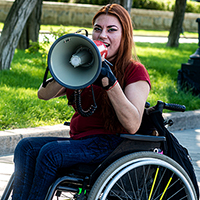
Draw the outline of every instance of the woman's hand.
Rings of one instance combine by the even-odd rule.
[[[46,86],[47,87],[44,87],[41,85],[38,91],[38,97],[39,99],[48,100],[56,97],[63,96],[65,95],[66,89],[54,80],[50,81]]]
[[[108,90],[114,86],[117,82],[117,80],[115,76],[109,66],[104,60],[102,63],[102,66],[100,74],[96,81],[95,80],[94,85],[97,85],[102,87],[103,89]]]

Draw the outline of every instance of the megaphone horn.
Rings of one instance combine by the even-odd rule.
[[[48,67],[50,72],[53,77],[58,83],[64,87],[71,89],[81,89],[85,88],[90,85],[96,80],[100,73],[101,69],[102,60],[101,58],[102,56],[106,57],[107,53],[107,48],[103,42],[97,41],[93,41],[87,37],[83,35],[79,34],[72,34],[74,33],[62,36],[55,41],[51,47],[48,54]]]
[[[107,48],[103,42],[97,41],[93,41],[87,37],[83,35],[79,34],[67,34],[57,39],[52,45],[49,51],[48,56],[48,66],[45,73],[43,81],[43,88],[48,84],[47,78],[48,70],[49,70],[54,79],[62,86],[70,89],[74,89],[75,105],[76,109],[81,116],[87,117],[93,114],[97,107],[95,100],[93,88],[91,84],[98,78],[101,70],[102,58],[106,58],[107,54]],[[88,110],[84,111],[81,105],[81,100],[80,89],[85,88],[90,85],[91,85],[92,95],[94,103]]]

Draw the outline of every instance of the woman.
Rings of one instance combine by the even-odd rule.
[[[61,168],[71,167],[72,165],[80,163],[98,163],[105,159],[116,147],[122,140],[115,133],[128,133],[132,134],[136,133],[141,123],[145,103],[150,90],[150,82],[148,74],[144,66],[132,58],[132,49],[134,48],[132,23],[128,13],[124,8],[117,4],[109,4],[99,10],[93,19],[93,32],[92,34],[93,40],[100,40],[108,47],[108,53],[106,59],[113,64],[112,70],[103,63],[102,72],[98,79],[94,84],[94,91],[97,104],[97,109],[94,114],[88,117],[84,117],[75,112],[71,120],[70,127],[70,139],[66,138],[45,137],[37,138],[26,138],[20,141],[16,148],[14,157],[15,167],[15,179],[14,183],[13,200],[17,199],[40,200],[44,199],[46,193],[50,185],[55,181],[57,171]],[[48,83],[46,87],[40,87],[38,93],[39,99],[47,100],[66,95],[73,106],[73,90],[67,89],[58,84],[54,79]],[[92,103],[90,87],[83,89],[81,96],[83,109],[87,109]]]

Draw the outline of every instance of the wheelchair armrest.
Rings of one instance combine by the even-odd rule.
[[[120,137],[127,139],[139,141],[144,141],[157,142],[161,142],[166,141],[166,138],[163,136],[155,136],[147,135],[131,134],[120,134]]]

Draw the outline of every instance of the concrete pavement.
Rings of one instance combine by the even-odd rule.
[[[192,161],[194,168],[198,183],[200,189],[200,126],[199,124],[199,128],[189,129],[178,131],[173,132],[174,134],[178,139],[181,144],[188,149],[190,155],[192,159]]]
[[[138,35],[134,36],[134,41],[137,42],[142,42],[157,43],[167,43],[168,41],[168,37],[164,37],[148,36],[149,37],[145,36],[141,36]],[[198,39],[196,38],[190,38],[182,37],[182,35],[179,39],[179,43],[194,43],[198,44]]]

